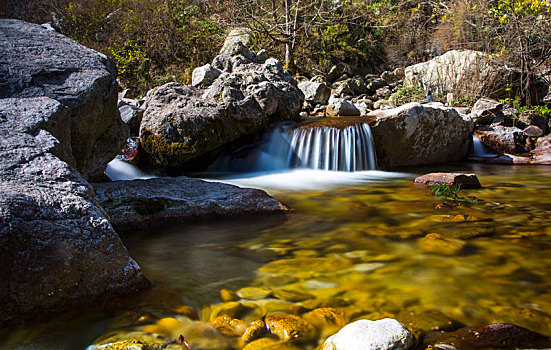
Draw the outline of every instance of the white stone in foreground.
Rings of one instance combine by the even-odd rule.
[[[389,318],[376,321],[361,320],[351,323],[342,328],[339,332],[328,338],[322,346],[321,350],[406,350],[411,348],[415,342],[414,336],[409,332],[407,328],[397,321]]]

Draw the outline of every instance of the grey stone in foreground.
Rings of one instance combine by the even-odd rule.
[[[101,179],[107,164],[119,152],[128,136],[128,131],[121,121],[116,107],[117,103],[118,86],[116,80],[116,67],[106,56],[83,46],[54,31],[50,31],[41,26],[17,20],[5,20],[0,20],[0,98],[21,98],[46,96],[58,101],[70,109],[70,132],[66,133],[67,140],[59,140],[63,142],[69,141],[64,147],[72,153],[74,159],[63,159],[73,166],[88,180]]]
[[[156,178],[143,180],[121,181],[93,184],[96,195],[101,204],[108,214],[111,222],[117,230],[124,231],[135,228],[142,228],[163,223],[202,219],[216,217],[228,217],[280,213],[285,213],[289,209],[276,199],[271,197],[262,190],[243,188],[226,184],[201,180],[182,176],[175,178]]]
[[[393,109],[373,111],[366,116],[374,120],[370,124],[374,140],[379,167],[386,167],[407,166],[442,163],[457,161],[466,158],[472,143],[472,133],[474,125],[470,117],[461,114],[453,108],[448,108],[436,103],[421,104],[417,103],[410,103]]]
[[[407,329],[407,328],[397,321],[389,318],[376,321],[361,320],[351,323],[342,328],[338,333],[328,338],[322,346],[320,350],[406,350],[411,348],[415,343],[415,338]]]
[[[429,186],[446,184],[447,185],[454,185],[458,186],[463,189],[474,189],[482,187],[480,183],[476,174],[448,173],[429,173],[416,178],[412,181],[416,184],[430,185]]]
[[[29,320],[36,320],[77,307],[93,304],[111,297],[130,294],[149,285],[135,261],[130,258],[126,249],[108,221],[103,210],[96,201],[91,187],[76,170],[60,159],[71,161],[70,147],[64,138],[70,127],[70,110],[59,102],[47,97],[0,99],[0,267],[0,326],[10,325]]]

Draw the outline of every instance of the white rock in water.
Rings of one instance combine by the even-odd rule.
[[[361,320],[351,323],[342,328],[339,332],[328,338],[322,346],[320,350],[406,350],[411,348],[415,342],[414,336],[409,332],[407,328],[397,321],[389,318],[376,321]]]

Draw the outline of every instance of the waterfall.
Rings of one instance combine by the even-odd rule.
[[[471,154],[471,157],[480,158],[484,158],[497,157],[498,155],[497,153],[490,148],[483,144],[480,139],[476,134],[472,134],[473,142],[473,150]]]
[[[267,171],[282,170],[294,168],[305,168],[330,171],[343,171],[350,172],[364,170],[373,170],[377,169],[374,147],[370,128],[368,124],[356,119],[346,125],[333,126],[316,123],[299,126],[288,124],[281,124],[265,136],[260,145],[240,149],[229,156],[218,160],[208,169],[214,171]],[[342,124],[341,120],[338,124]]]

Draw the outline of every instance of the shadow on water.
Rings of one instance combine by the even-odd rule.
[[[181,301],[189,305],[199,307],[204,304],[220,302],[219,288],[239,288],[249,283],[254,279],[256,270],[275,256],[269,252],[253,252],[241,247],[242,243],[255,238],[263,231],[282,225],[287,219],[283,216],[262,216],[260,217],[235,218],[208,222],[182,223],[163,227],[150,231],[126,233],[121,236],[132,256],[140,265],[147,277],[156,284],[178,286],[177,292],[183,297]]]

